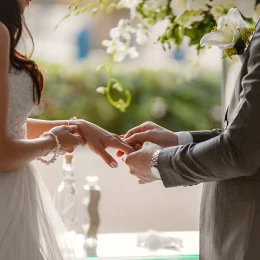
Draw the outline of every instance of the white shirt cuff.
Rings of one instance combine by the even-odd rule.
[[[193,139],[192,135],[188,132],[176,132],[176,134],[178,138],[178,145],[184,145],[188,144],[193,143]],[[153,176],[157,178],[157,179],[161,179],[160,174],[158,168],[154,168],[154,170],[152,172]],[[157,159],[158,161],[158,158]]]
[[[176,132],[176,134],[178,138],[178,145],[184,145],[188,144],[193,143],[193,138],[191,134],[189,133],[191,132]]]
[[[161,180],[161,178],[158,168],[154,168],[153,172],[152,170],[151,172],[153,176],[159,180]]]

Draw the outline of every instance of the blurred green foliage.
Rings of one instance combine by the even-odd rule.
[[[42,112],[34,118],[47,119],[67,119],[76,116],[92,122],[112,132],[119,134],[125,133],[129,129],[146,121],[152,121],[174,131],[187,130],[212,129],[221,125],[218,119],[212,117],[213,111],[217,112],[220,105],[220,76],[218,73],[202,72],[192,78],[186,79],[184,75],[173,71],[167,70],[130,69],[124,65],[120,65],[120,70],[114,72],[116,76],[126,88],[130,90],[132,95],[132,103],[125,113],[120,112],[109,104],[106,97],[96,92],[96,88],[106,84],[107,76],[105,72],[97,72],[92,68],[86,66],[80,69],[76,69],[66,68],[59,65],[40,63],[41,67],[48,70],[42,104]],[[115,90],[112,95],[120,95]]]

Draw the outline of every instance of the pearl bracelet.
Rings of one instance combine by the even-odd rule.
[[[59,142],[58,138],[54,133],[50,132],[44,132],[42,135],[42,136],[51,135],[53,136],[56,142],[56,147],[54,151],[54,154],[50,160],[46,160],[40,157],[36,159],[43,163],[47,165],[48,167],[52,162],[53,164],[56,160],[56,159],[59,155],[59,150],[61,146]]]

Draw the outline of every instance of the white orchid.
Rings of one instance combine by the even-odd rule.
[[[205,15],[200,11],[189,11],[184,14],[186,15],[182,15],[177,18],[176,17],[176,22],[185,28],[192,29],[192,24],[195,22],[199,22],[203,20]]]
[[[145,2],[146,8],[154,10],[160,10],[162,8],[166,8],[168,3],[168,0],[155,0],[157,1],[152,0],[148,0]]]
[[[217,22],[217,31],[206,34],[201,40],[200,44],[203,46],[208,45],[212,46],[217,46],[221,49],[226,49],[234,47],[235,44],[240,35],[248,26],[241,16],[238,10],[234,8],[233,8],[228,12],[227,16],[221,16]]]
[[[141,45],[147,42],[149,35],[149,29],[146,29],[142,24],[138,24],[137,26],[136,35],[136,42]]]
[[[200,42],[201,46],[206,46],[204,45],[213,46],[218,46],[219,48],[224,50],[224,57],[228,57],[230,58],[234,55],[238,54],[242,54],[249,43],[251,37],[255,30],[255,28],[248,28],[247,23],[243,19],[239,11],[235,8],[231,8],[227,15],[228,16],[221,16],[217,22],[217,26],[212,32],[207,34],[202,38]]]
[[[114,56],[114,61],[119,63],[122,62],[128,55],[131,59],[135,59],[139,57],[139,53],[137,52],[136,47],[132,47],[128,48],[129,47],[125,46],[124,50],[120,51],[121,52],[116,52]]]
[[[205,0],[172,0],[170,4],[170,5],[172,12],[176,17],[176,22],[185,28],[187,28],[191,29],[194,22],[199,22],[203,20],[205,15],[204,16],[204,11],[206,11],[210,8],[208,6],[210,2],[211,1]]]
[[[103,40],[102,43],[103,46],[107,47],[107,51],[105,51],[109,54],[114,54],[116,52],[120,52],[124,51],[125,47],[124,48],[124,43],[123,43],[118,40],[114,40],[116,39],[112,40]]]
[[[208,10],[208,6],[207,5],[211,2],[208,0],[172,0],[170,3],[170,5],[172,12],[177,18],[177,19],[187,11],[204,11]]]
[[[131,33],[133,33],[135,32],[134,28],[129,25],[129,20],[125,19],[120,19],[118,23],[117,27],[111,29],[110,32],[110,37],[113,39],[118,40],[120,39],[129,41],[131,38]]]

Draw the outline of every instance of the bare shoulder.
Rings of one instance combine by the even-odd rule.
[[[9,43],[10,39],[10,35],[8,30],[6,26],[1,22],[0,23],[0,39],[1,39],[0,43],[1,45],[3,44]],[[2,41],[2,44],[1,43]]]
[[[1,73],[5,73],[9,71],[9,66],[10,40],[10,36],[9,32],[7,28],[4,24],[0,22],[0,61],[0,78],[3,78],[3,74]]]

